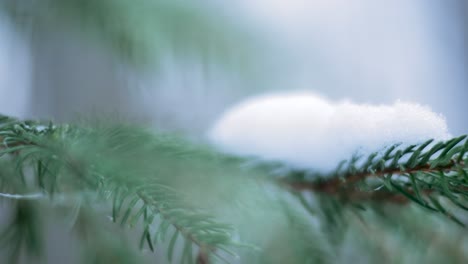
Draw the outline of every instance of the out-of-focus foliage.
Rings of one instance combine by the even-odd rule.
[[[395,146],[362,159],[354,158],[340,166],[332,175],[322,178],[312,172],[278,170],[277,165],[247,158],[234,157],[220,153],[209,147],[195,145],[178,137],[149,132],[139,127],[98,122],[89,122],[73,125],[56,125],[1,117],[0,122],[0,191],[0,199],[11,205],[10,220],[2,226],[2,246],[10,252],[10,261],[18,259],[22,250],[35,259],[43,254],[47,237],[43,225],[50,220],[65,222],[78,240],[84,263],[143,263],[145,256],[136,249],[143,248],[156,252],[157,260],[190,263],[201,259],[216,263],[226,260],[231,263],[372,263],[383,259],[388,263],[439,263],[444,260],[453,263],[463,263],[467,261],[468,236],[462,225],[467,222],[466,203],[467,142],[465,136],[436,144],[428,142],[407,147]],[[139,233],[135,240],[125,237],[128,226]],[[279,172],[283,177],[275,177]]]
[[[221,171],[215,167],[225,162],[215,154],[206,150],[193,148],[174,137],[162,135],[156,137],[140,129],[123,126],[100,125],[96,126],[44,126],[34,122],[20,122],[7,118],[2,118],[0,137],[3,143],[0,154],[5,160],[2,169],[2,193],[14,193],[20,196],[3,196],[19,200],[17,217],[5,230],[6,234],[13,234],[4,237],[5,242],[14,239],[19,240],[12,253],[16,257],[23,241],[35,243],[27,248],[31,252],[40,251],[37,232],[28,232],[28,230],[41,230],[34,227],[39,224],[40,214],[34,213],[39,208],[22,199],[29,200],[29,196],[23,193],[35,193],[31,200],[48,201],[65,200],[65,205],[72,209],[78,206],[74,220],[80,235],[86,237],[89,227],[103,222],[80,214],[104,201],[112,201],[111,220],[122,226],[142,225],[143,231],[141,237],[140,248],[146,245],[153,251],[156,244],[168,241],[168,260],[173,259],[176,241],[182,240],[186,241],[181,259],[191,263],[193,258],[192,247],[196,247],[210,255],[218,255],[222,251],[229,252],[228,247],[236,244],[231,238],[232,229],[229,225],[217,222],[214,218],[195,205],[195,196],[188,196],[173,189],[192,180],[198,181]],[[112,253],[101,254],[102,250],[90,248],[87,253],[98,263],[103,263],[112,258]],[[121,253],[129,250],[119,250],[118,245],[125,248],[126,244],[118,244],[108,235],[98,238],[109,250],[113,249]],[[186,188],[200,190],[189,184]],[[89,254],[89,250],[95,250],[95,254]],[[24,212],[24,208],[35,209]],[[105,240],[116,245],[105,244]],[[90,228],[100,230],[99,226]],[[133,263],[132,259],[124,263]],[[28,238],[33,236],[34,240]]]
[[[240,23],[235,23],[228,18],[225,13],[210,9],[208,3],[200,1],[136,0],[43,0],[39,1],[31,0],[3,0],[0,5],[0,9],[6,12],[19,25],[28,32],[37,28],[45,28],[49,30],[60,30],[81,33],[86,36],[97,40],[113,50],[127,61],[140,65],[144,63],[153,62],[170,53],[182,56],[212,58],[226,64],[238,66],[245,63],[253,47],[246,32],[241,30]]]

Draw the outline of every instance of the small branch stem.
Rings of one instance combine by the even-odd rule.
[[[405,204],[408,202],[408,198],[399,193],[395,193],[384,190],[366,191],[358,190],[355,188],[355,184],[367,178],[388,175],[401,175],[419,172],[437,172],[444,171],[446,172],[458,170],[458,166],[465,166],[464,161],[456,162],[452,160],[449,164],[433,168],[428,164],[420,165],[412,168],[408,168],[403,170],[399,168],[389,168],[374,172],[361,172],[339,176],[338,175],[330,177],[328,180],[312,182],[303,182],[288,180],[281,180],[280,184],[294,191],[309,191],[331,195],[344,195],[347,199],[355,201],[361,201],[365,200],[370,201],[384,201],[396,204]],[[433,189],[429,189],[425,190],[421,190],[422,193],[429,194],[433,192]],[[407,190],[407,192],[414,194],[414,190]]]
[[[433,168],[428,164],[417,166],[413,168],[410,168],[403,170],[399,168],[390,168],[374,172],[376,173],[368,172],[362,172],[353,174],[345,175],[341,177],[332,177],[328,180],[317,182],[300,182],[288,181],[282,180],[281,183],[297,191],[303,191],[305,190],[331,194],[335,194],[346,188],[349,188],[352,184],[363,180],[369,177],[376,177],[386,175],[398,175],[414,173],[419,172],[431,172],[448,171],[452,171],[456,169],[456,165],[464,166],[464,162],[458,163],[453,161],[446,165],[439,167]]]
[[[16,194],[0,193],[0,197],[4,198],[22,200],[35,200],[43,198],[45,195],[42,193],[21,194]]]

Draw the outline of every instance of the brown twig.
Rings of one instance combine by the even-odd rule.
[[[197,256],[196,260],[196,264],[209,264],[209,255],[206,249],[202,248],[200,248],[200,249]]]
[[[406,204],[410,201],[407,197],[399,193],[395,193],[384,190],[374,191],[370,192],[366,192],[355,190],[347,194],[346,193],[346,198],[351,201],[365,201],[382,202],[386,202],[394,204],[399,204],[401,205]],[[434,192],[434,190],[421,190],[422,195],[428,195]],[[414,190],[407,190],[408,193],[415,195]]]
[[[339,177],[332,177],[328,180],[313,182],[300,182],[284,180],[280,181],[282,185],[294,191],[310,191],[330,195],[341,196],[349,201],[383,201],[398,204],[407,204],[409,201],[407,197],[399,193],[390,192],[385,190],[371,191],[363,191],[355,188],[355,184],[370,177],[377,177],[387,175],[398,175],[409,174],[419,172],[429,172],[452,171],[457,169],[457,165],[465,166],[463,161],[459,163],[452,160],[449,164],[435,168],[431,168],[430,164],[421,165],[403,170],[399,168],[389,168],[379,171],[373,172],[360,172]],[[423,194],[427,195],[435,191],[432,189],[420,190]],[[410,189],[406,191],[411,194],[415,194],[413,190]]]
[[[428,164],[426,164],[403,170],[399,168],[390,168],[374,172],[376,173],[366,172],[362,172],[354,174],[349,175],[345,175],[341,177],[332,177],[328,180],[317,182],[299,182],[283,180],[281,183],[297,191],[314,191],[318,192],[331,194],[335,194],[345,189],[352,187],[353,184],[363,180],[369,177],[373,177],[387,175],[409,174],[419,172],[428,172],[451,171],[455,169],[455,165],[460,165],[464,166],[464,162],[458,163],[451,161],[450,163],[441,167],[433,168]]]

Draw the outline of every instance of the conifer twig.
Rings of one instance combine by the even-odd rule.
[[[284,185],[298,191],[311,191],[329,194],[336,194],[345,189],[349,189],[350,186],[369,177],[378,177],[386,175],[402,175],[419,172],[438,172],[443,171],[445,172],[457,170],[456,166],[463,166],[465,165],[463,161],[458,163],[452,160],[448,165],[435,168],[431,168],[431,164],[426,164],[415,167],[402,170],[399,168],[388,168],[384,170],[375,172],[363,172],[355,174],[351,174],[338,177],[332,177],[328,180],[313,182],[286,180],[279,181]]]
[[[315,175],[315,177],[307,177],[311,174],[306,171],[294,171],[279,180],[279,184],[291,190],[299,192],[306,191],[338,197],[347,198],[344,200],[363,201],[383,201],[404,204],[411,200],[427,208],[448,214],[435,198],[430,196],[435,192],[446,197],[459,207],[463,209],[468,209],[464,204],[468,196],[468,169],[466,165],[468,149],[467,134],[447,141],[431,145],[433,139],[418,145],[411,145],[403,149],[398,149],[396,144],[383,152],[372,153],[366,160],[362,161],[355,157],[348,162],[342,162],[336,171],[328,175]],[[431,201],[425,201],[425,197]]]

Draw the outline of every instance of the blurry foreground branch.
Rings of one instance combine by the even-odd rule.
[[[228,156],[169,135],[153,133],[137,127],[96,123],[73,125],[58,125],[0,117],[0,200],[10,201],[16,213],[4,230],[1,243],[10,246],[10,261],[17,259],[22,248],[34,256],[41,256],[44,240],[40,225],[46,220],[41,212],[50,211],[53,217],[61,219],[66,215],[67,223],[83,243],[85,262],[108,263],[118,257],[120,263],[133,263],[139,255],[125,239],[118,239],[118,244],[113,236],[125,237],[124,226],[141,230],[139,248],[157,249],[156,245],[164,245],[168,261],[208,263],[220,261],[230,262],[245,250],[243,243],[252,244],[252,239],[244,239],[243,227],[217,220],[224,215],[210,207],[218,202],[225,206],[233,204],[232,208],[221,208],[221,212],[228,210],[244,210],[239,192],[254,184],[260,186],[247,201],[251,204],[262,191],[285,214],[291,227],[289,232],[301,241],[311,239],[304,235],[315,229],[300,217],[323,217],[322,230],[328,238],[312,249],[310,244],[282,244],[283,250],[291,248],[293,255],[304,254],[313,259],[325,259],[330,247],[322,248],[329,243],[334,245],[343,239],[344,227],[354,222],[345,217],[348,207],[363,210],[371,209],[380,215],[385,214],[384,204],[396,204],[402,208],[414,203],[431,213],[438,213],[462,226],[466,225],[466,217],[461,213],[468,209],[468,141],[466,135],[438,143],[431,141],[409,146],[396,145],[362,158],[354,157],[329,174],[318,174],[311,171],[289,171],[279,178],[273,175],[274,167],[265,162],[246,168],[247,159]],[[308,215],[299,217],[293,203],[281,200],[281,186],[290,191]],[[369,228],[366,217],[352,209],[353,214],[358,215],[357,222],[361,227]],[[265,248],[265,258],[269,259],[273,253],[267,250],[267,245],[248,246],[246,251],[257,252],[254,247]],[[269,188],[277,190],[276,198],[270,197]],[[248,224],[256,230],[262,223],[252,222]],[[89,237],[98,230],[100,234],[97,240]],[[257,203],[254,212],[262,210],[261,203]],[[293,262],[290,256],[287,261]]]

